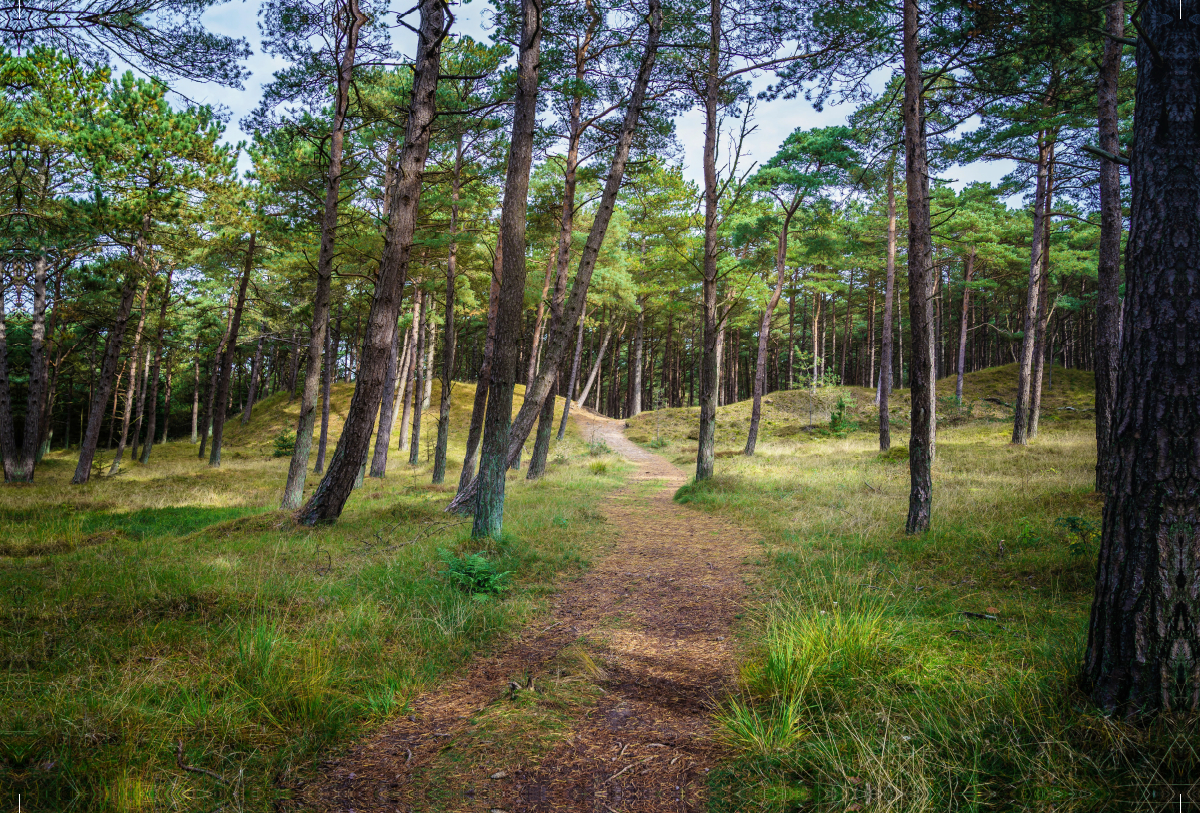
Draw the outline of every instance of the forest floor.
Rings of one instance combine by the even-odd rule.
[[[750,533],[723,520],[676,505],[671,495],[689,479],[677,466],[625,439],[622,422],[579,411],[574,417],[593,448],[606,446],[634,465],[624,487],[608,495],[598,508],[615,534],[615,542],[582,576],[562,584],[547,615],[537,617],[512,645],[493,656],[476,659],[458,678],[415,699],[405,715],[387,723],[300,788],[297,801],[320,810],[393,811],[698,811],[706,809],[709,772],[719,765],[724,752],[713,726],[716,704],[733,689],[737,670],[731,630],[747,596],[747,560],[760,550]]]

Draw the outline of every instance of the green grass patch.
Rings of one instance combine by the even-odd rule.
[[[187,442],[156,446],[151,464],[128,463],[120,473],[76,488],[68,484],[75,462],[58,452],[48,457],[34,486],[0,489],[0,534],[8,547],[0,553],[0,648],[0,788],[23,795],[24,809],[34,811],[274,810],[292,782],[377,722],[402,712],[413,695],[435,686],[474,653],[501,646],[542,607],[558,575],[576,573],[612,539],[596,507],[623,478],[615,460],[602,478],[588,470],[589,449],[575,428],[552,451],[553,471],[533,484],[515,471],[506,489],[505,539],[483,547],[468,537],[470,527],[442,513],[454,489],[429,485],[430,465],[410,467],[393,442],[386,479],[370,479],[352,495],[341,520],[334,525],[303,529],[275,510],[289,462],[273,455],[281,427],[294,423],[294,405],[276,395],[256,407],[249,427],[233,419],[222,469],[209,469]],[[458,472],[473,388],[455,384],[452,414],[450,480]],[[333,442],[349,400],[350,387],[335,387]],[[309,475],[307,494],[319,479]]]

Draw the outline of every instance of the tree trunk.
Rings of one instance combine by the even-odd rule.
[[[151,386],[149,401],[150,411],[145,442],[141,459],[142,464],[148,464],[153,445],[156,428],[158,381],[161,370],[163,339],[166,325],[167,309],[170,301],[173,267],[168,267],[164,292],[160,307],[153,358],[153,364],[150,376]],[[164,444],[166,435],[165,431],[169,418],[169,412],[164,413]],[[168,371],[167,399],[169,403],[170,380]]]
[[[127,386],[121,432],[117,448],[108,473],[111,476],[119,470],[121,461],[128,442],[136,394],[140,386],[140,350],[145,320],[145,307],[149,283],[144,284],[140,299],[139,314],[129,366],[129,382]]]
[[[164,444],[168,442],[172,387],[173,373],[170,354],[168,352],[163,405],[163,421],[161,439],[160,443]]]
[[[334,340],[332,331],[327,327],[325,333],[324,359],[322,369],[321,392],[321,401],[322,405],[320,430],[316,460],[314,464],[314,474],[320,474],[324,472],[328,440],[328,435],[331,407],[331,391],[336,365],[336,353],[338,341]]]
[[[969,251],[965,266],[958,354],[957,358],[956,401],[961,405],[963,398],[963,385],[965,366],[967,339],[967,333],[969,325],[969,310],[970,286],[976,254],[976,250],[973,245]]]
[[[718,349],[719,335],[717,294],[718,228],[718,197],[716,159],[717,143],[717,113],[720,100],[719,53],[722,24],[721,18],[722,6],[718,0],[711,0],[707,73],[705,79],[705,137],[703,155],[704,197],[704,243],[702,292],[703,330],[699,394],[700,408],[695,481],[701,481],[713,477],[715,452],[715,425],[719,394],[719,366]]]
[[[466,448],[456,496],[451,505],[456,512],[471,512],[474,503],[468,508],[465,501],[459,506],[454,505],[468,494],[469,488],[474,481],[476,461],[483,427],[492,362],[494,354],[496,330],[496,316],[499,303],[500,281],[502,277],[503,243],[498,234],[497,245],[490,288],[485,339],[480,371],[476,386]]]
[[[1097,273],[1095,387],[1096,440],[1097,444],[1096,491],[1107,493],[1106,466],[1110,456],[1113,408],[1116,401],[1120,328],[1120,251],[1123,222],[1119,166],[1115,161],[1101,160],[1099,173],[1100,227]],[[1115,156],[1120,152],[1119,129],[1119,83],[1123,48],[1125,0],[1111,0],[1106,9],[1106,31],[1109,36],[1103,40],[1103,60],[1097,76],[1099,148]]]
[[[1018,372],[1018,383],[1014,414],[1014,428],[1011,440],[1013,444],[1026,445],[1028,441],[1029,409],[1031,390],[1031,377],[1034,355],[1038,311],[1038,301],[1044,245],[1044,222],[1045,202],[1050,155],[1052,147],[1048,133],[1043,132],[1039,134],[1039,146],[1030,268],[1026,306],[1023,312],[1023,335]]]
[[[1200,423],[1194,406],[1200,401],[1200,258],[1195,249],[1200,235],[1200,135],[1194,125],[1195,66],[1200,59],[1200,43],[1191,24],[1176,22],[1176,0],[1147,0],[1136,52],[1138,68],[1131,173],[1132,202],[1128,242],[1125,311],[1118,384],[1096,585],[1083,670],[1085,687],[1099,708],[1127,717],[1161,713],[1194,714],[1200,707],[1200,495]],[[1195,0],[1186,0],[1181,8],[1185,21],[1200,11]],[[1149,40],[1156,42],[1159,55],[1152,54]]]
[[[379,417],[377,424],[374,448],[370,469],[370,476],[374,478],[383,478],[386,473],[386,466],[391,430],[393,423],[399,365],[399,356],[401,348],[401,336],[398,329],[394,331],[392,350],[388,360]]]
[[[472,536],[498,538],[502,530],[508,437],[511,423],[513,393],[516,377],[526,272],[525,241],[527,200],[537,109],[539,60],[542,31],[541,7],[537,0],[521,0],[522,20],[512,127],[499,238],[503,245],[503,277],[500,285],[496,322],[496,339],[488,392],[478,478],[477,496]]]
[[[461,134],[456,147],[454,172],[451,181],[451,196],[450,219],[448,235],[449,241],[446,271],[446,289],[444,313],[444,333],[441,384],[437,438],[435,448],[432,484],[444,483],[447,456],[452,383],[452,376],[455,360],[457,337],[454,317],[455,289],[457,270],[457,233],[461,176],[463,164],[463,148]]]
[[[903,52],[904,56],[905,90],[903,106],[905,129],[907,205],[909,221],[909,240],[908,255],[910,327],[912,338],[912,363],[910,373],[912,410],[909,452],[910,472],[910,500],[905,533],[914,534],[927,531],[930,525],[932,497],[931,465],[934,457],[936,424],[933,359],[933,340],[930,296],[932,292],[932,248],[928,172],[920,56],[918,0],[904,0]]]
[[[142,369],[141,383],[138,390],[137,404],[130,447],[132,460],[138,460],[138,446],[140,441],[147,397],[147,392],[149,385],[149,376],[151,364],[151,352],[148,347],[145,352],[145,359]]]
[[[6,322],[4,310],[5,291],[0,287],[0,464],[2,464],[5,482],[12,482],[18,479],[17,447],[15,437],[11,401],[11,386],[8,365]]]
[[[752,456],[755,451],[759,425],[761,417],[761,403],[765,381],[767,347],[771,325],[772,315],[780,300],[785,279],[787,246],[790,221],[796,208],[795,206],[786,211],[777,245],[776,262],[776,283],[760,322],[758,344],[752,396],[753,400],[750,424],[747,441],[744,450],[745,456]]]
[[[613,322],[609,321],[600,346],[595,358],[592,369],[580,395],[577,400],[577,407],[582,407],[586,402],[588,396],[600,373],[602,363],[605,356],[606,350],[613,334]]]
[[[880,450],[887,452],[890,448],[890,394],[894,383],[893,340],[895,284],[895,265],[897,245],[896,227],[897,223],[895,188],[895,157],[894,152],[888,170],[888,209],[886,277],[881,339],[880,368],[876,398],[879,409],[879,420]]]
[[[645,321],[645,297],[643,296],[637,304],[638,308],[636,329],[632,345],[632,358],[630,362],[631,390],[631,398],[629,410],[629,417],[634,417],[642,412],[643,358],[643,352]]]
[[[258,384],[262,369],[263,333],[266,329],[266,325],[262,323],[251,366],[249,385],[246,403],[241,419],[241,425],[247,425],[252,417],[252,410],[258,394]]]
[[[48,362],[45,343],[46,333],[45,315],[46,307],[46,280],[48,260],[43,255],[36,260],[34,268],[34,301],[31,326],[30,371],[27,399],[26,419],[24,430],[22,463],[20,475],[23,480],[32,483],[42,437],[41,421],[48,396],[47,384],[48,372]]]
[[[402,371],[401,382],[402,411],[397,449],[402,452],[407,451],[412,414],[412,410],[415,387],[419,322],[419,298],[414,296],[412,311],[412,321],[405,351],[404,365]]]
[[[345,38],[337,73],[334,108],[329,145],[329,165],[325,178],[325,192],[313,309],[305,376],[296,431],[296,441],[281,502],[281,509],[294,510],[300,506],[306,479],[316,415],[316,401],[321,382],[322,347],[328,343],[326,338],[331,308],[331,289],[344,147],[345,121],[350,101],[350,91],[359,33],[369,18],[359,7],[359,0],[348,0],[344,7],[350,16],[342,28]]]
[[[564,407],[561,420],[557,434],[557,440],[561,441],[564,437],[569,413],[581,363],[582,356],[584,327],[587,314],[585,309],[579,318],[577,335],[570,376],[567,386]]]
[[[428,410],[431,405],[432,384],[437,338],[437,325],[432,311],[428,309],[425,321],[427,327],[425,355],[423,370],[424,382],[423,389],[422,410]],[[432,294],[425,294],[427,308],[432,306]]]
[[[245,265],[229,330],[229,336],[222,356],[213,419],[213,436],[209,462],[210,467],[220,467],[224,424],[227,414],[232,368],[249,279],[253,269],[256,240],[256,232],[251,232],[246,252]]]
[[[120,299],[113,324],[106,339],[98,385],[94,389],[91,396],[86,428],[81,440],[80,457],[71,483],[82,484],[89,481],[104,414],[128,320],[136,293],[135,279],[127,277],[123,285]],[[0,376],[6,371],[0,370]]]
[[[420,30],[413,74],[413,86],[404,142],[397,164],[397,181],[392,190],[388,226],[359,362],[355,391],[328,471],[297,519],[307,525],[338,518],[366,460],[371,434],[381,400],[386,368],[401,304],[432,127],[444,29],[444,6],[441,0],[422,0],[420,7]]]
[[[421,426],[423,407],[423,395],[427,376],[425,368],[426,353],[425,348],[428,332],[427,327],[428,317],[428,295],[422,291],[416,291],[416,296],[419,312],[417,324],[417,342],[415,356],[417,362],[413,388],[414,393],[413,418],[409,447],[409,466],[418,465]]]
[[[1053,151],[1047,181],[1043,220],[1043,239],[1042,268],[1039,276],[1037,316],[1030,387],[1031,391],[1028,432],[1028,437],[1037,437],[1044,369],[1046,336],[1050,310],[1048,301],[1050,246],[1050,232],[1054,177]]]
[[[199,342],[197,340],[196,355],[194,362],[194,385],[191,428],[191,444],[199,443],[198,430],[199,398],[200,390]]]

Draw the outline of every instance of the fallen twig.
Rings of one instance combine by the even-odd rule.
[[[966,617],[970,618],[995,621],[998,620],[997,616],[990,614],[962,611],[961,614]]]
[[[176,757],[177,765],[182,771],[200,774],[209,777],[222,784],[228,784],[224,777],[218,773],[202,767],[188,765],[184,762],[183,751],[183,744],[181,739],[177,739],[176,744]]]

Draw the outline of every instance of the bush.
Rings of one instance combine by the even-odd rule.
[[[601,456],[611,454],[612,450],[604,440],[594,440],[588,443],[589,454],[592,456]]]
[[[284,427],[274,439],[273,457],[289,457],[293,455],[297,438],[294,433]]]
[[[1062,531],[1063,535],[1067,537],[1067,549],[1073,555],[1078,556],[1086,554],[1091,548],[1094,542],[1098,541],[1100,534],[1100,530],[1097,522],[1078,516],[1067,516],[1054,519],[1054,525]]]
[[[853,405],[844,396],[840,396],[837,401],[830,415],[830,431],[836,435],[843,436],[850,432],[857,431],[858,427],[857,423],[846,416],[846,408]]]
[[[451,582],[476,598],[482,600],[489,595],[500,593],[509,588],[508,578],[512,571],[499,571],[498,566],[483,553],[479,552],[460,556],[439,548],[438,553],[440,559],[447,566],[447,570],[443,572]]]
[[[650,448],[657,449],[663,448],[669,445],[669,441],[661,436],[650,441],[648,445]]]

